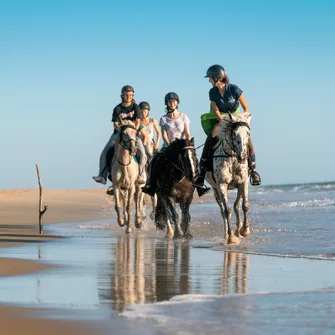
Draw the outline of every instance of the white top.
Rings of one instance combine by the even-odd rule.
[[[170,143],[174,141],[176,139],[184,139],[186,138],[185,129],[185,125],[186,125],[190,124],[190,120],[186,114],[181,113],[181,115],[176,119],[172,119],[167,116],[169,115],[165,115],[160,118],[160,126],[166,131],[168,139]],[[167,145],[164,141],[164,147],[168,146]]]

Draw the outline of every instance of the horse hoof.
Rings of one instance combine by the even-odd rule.
[[[240,230],[240,232],[241,236],[246,237],[249,235],[250,235],[250,229],[249,227],[245,228],[242,227]]]
[[[185,233],[183,237],[186,239],[192,239],[193,237],[191,233],[186,233],[186,235]]]
[[[239,245],[240,243],[239,237],[238,239],[235,235],[231,235],[228,239],[228,244]]]
[[[235,232],[235,236],[239,238],[240,238],[244,237],[242,236],[239,229],[236,229]]]
[[[132,232],[132,230],[131,229],[127,229],[126,232],[126,234],[131,234]]]
[[[142,228],[142,223],[135,223],[135,227],[138,229]]]
[[[118,222],[118,224],[121,228],[122,227],[125,225],[124,222]]]

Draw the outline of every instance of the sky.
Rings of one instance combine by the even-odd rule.
[[[200,123],[200,115],[209,111],[208,91],[212,87],[204,76],[208,67],[216,63],[224,66],[231,82],[242,89],[252,115],[251,134],[257,156],[257,169],[264,185],[335,181],[335,155],[332,146],[335,141],[335,115],[332,100],[335,70],[335,1],[260,0],[164,1],[122,1],[50,0],[8,1],[0,0],[0,189],[37,187],[36,163],[39,165],[43,187],[58,189],[77,189],[101,187],[90,178],[98,173],[99,156],[113,129],[111,118],[113,109],[120,101],[120,88],[127,84],[134,86],[136,102],[147,101],[151,104],[151,116],[158,120],[164,113],[164,95],[172,90],[180,96],[179,110],[189,116],[191,133],[197,146],[204,144],[205,136]],[[202,148],[196,152],[200,158]]]

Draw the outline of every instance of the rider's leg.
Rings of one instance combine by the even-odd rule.
[[[253,144],[251,140],[251,138],[249,138],[248,145],[249,153],[249,157],[248,161],[250,173],[251,180],[251,184],[254,186],[260,185],[261,184],[261,180],[260,176],[256,170],[256,157]]]
[[[111,149],[112,150],[113,150],[115,138],[116,136],[117,135],[113,134],[105,146],[100,156],[99,167],[99,174],[98,176],[94,176],[92,177],[95,181],[105,185],[107,181],[108,171],[108,167],[107,156]]]
[[[207,165],[211,149],[214,143],[214,139],[212,135],[212,133],[210,133],[207,137],[204,146],[199,164],[199,172],[195,177],[193,181],[193,186],[196,187],[203,187],[207,168]]]
[[[160,167],[160,163],[163,159],[161,157],[161,153],[158,153],[154,155],[149,164],[149,174],[148,179],[146,184],[142,189],[143,192],[150,195],[150,196],[154,196],[156,190],[158,175],[158,171]]]
[[[143,144],[141,139],[137,137],[136,139],[137,155],[136,154],[139,164],[139,174],[138,183],[143,184],[146,182],[146,174],[145,167],[147,160],[147,158]]]

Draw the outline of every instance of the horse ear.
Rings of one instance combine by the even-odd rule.
[[[232,122],[233,122],[233,116],[229,111],[228,113],[229,117]]]
[[[194,137],[192,137],[190,141],[190,145],[193,146],[194,146]]]

